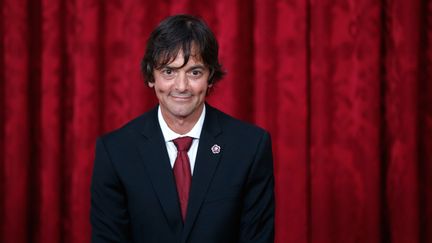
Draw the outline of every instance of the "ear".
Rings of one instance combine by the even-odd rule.
[[[213,84],[209,84],[206,91],[206,96],[210,94],[211,91],[212,93],[212,90]]]
[[[150,88],[154,88],[155,85],[154,82],[148,82],[148,85]]]

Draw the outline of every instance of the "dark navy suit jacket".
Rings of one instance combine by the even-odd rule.
[[[91,189],[91,208],[92,242],[136,242],[203,243],[274,242],[274,183],[271,141],[268,133],[262,129],[239,121],[207,105],[206,115],[200,139],[192,181],[186,219],[183,224],[174,178],[162,132],[159,126],[156,108],[146,113],[117,130],[99,138],[96,147],[96,154]],[[221,149],[219,153],[214,153],[211,148],[217,144]]]

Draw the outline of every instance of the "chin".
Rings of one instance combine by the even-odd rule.
[[[197,112],[198,112],[200,106],[199,105],[197,106],[189,104],[187,105],[181,105],[175,104],[177,105],[166,106],[167,109],[165,109],[174,116],[177,117],[181,118],[185,118],[190,116]]]
[[[195,112],[191,111],[185,111],[181,112],[178,112],[177,115],[179,117],[185,118],[190,116]]]
[[[172,109],[170,113],[177,117],[181,117],[184,118],[190,116],[193,112],[193,110],[177,109]]]

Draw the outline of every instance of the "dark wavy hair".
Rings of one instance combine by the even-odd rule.
[[[208,84],[213,84],[222,79],[225,73],[218,59],[218,43],[213,33],[204,21],[196,17],[189,15],[174,15],[163,20],[152,32],[147,42],[146,51],[141,63],[141,70],[147,83],[154,83],[153,71],[160,69],[174,60],[177,56],[180,50],[183,52],[184,60],[182,67],[186,65],[191,55],[197,55],[209,69],[210,73],[208,81]],[[192,54],[192,49],[196,52]]]

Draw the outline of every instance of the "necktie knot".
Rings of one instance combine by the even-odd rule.
[[[173,141],[175,145],[176,146],[178,151],[182,151],[187,152],[191,146],[193,138],[191,137],[180,137],[173,140]]]

